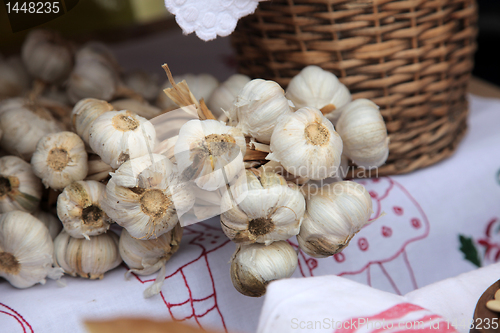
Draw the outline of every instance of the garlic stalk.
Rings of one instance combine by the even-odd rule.
[[[165,156],[153,154],[130,160],[121,165],[112,175],[106,187],[106,192],[101,201],[101,207],[113,221],[126,229],[132,237],[139,239],[154,239],[172,230],[179,220],[180,216],[187,212],[194,205],[194,198],[185,183],[179,182],[174,166]]]
[[[77,238],[84,238],[89,239],[89,236],[95,236],[104,233],[109,229],[111,221],[101,207],[99,200],[106,189],[105,185],[96,181],[77,181],[64,188],[64,190],[59,196],[57,202],[57,214],[64,226],[65,231],[72,237]]]
[[[124,229],[120,237],[119,248],[120,254],[123,260],[130,269],[126,274],[134,273],[140,275],[149,275],[154,273],[159,270],[159,272],[155,282],[144,291],[144,297],[147,298],[155,295],[160,292],[165,279],[166,269],[166,263],[179,248],[182,236],[182,229],[179,223],[172,230],[162,235],[156,239],[148,240],[138,240],[134,238]]]
[[[29,89],[30,83],[30,78],[20,58],[18,57],[12,57],[5,60],[0,60],[0,100],[3,98],[20,96]]]
[[[45,225],[49,231],[52,240],[54,240],[56,237],[61,231],[63,227],[63,226],[60,220],[52,214],[41,210],[38,210],[31,214],[35,217]]]
[[[221,204],[221,223],[222,229],[229,239],[237,243],[248,244],[256,242],[268,245],[273,242],[287,239],[298,234],[305,209],[305,200],[295,184],[287,184],[284,178],[274,173],[246,170],[246,177],[240,177],[236,183],[223,194]]]
[[[98,117],[102,115],[106,112],[113,110],[113,106],[105,101],[91,98],[87,98],[79,101],[74,107],[72,111],[72,120],[73,126],[76,132],[83,140],[88,147],[89,145],[89,138],[90,128],[93,123]]]
[[[278,162],[290,173],[296,176],[318,180],[333,176],[338,170],[341,161],[342,147],[342,141],[340,137],[329,120],[326,119],[318,109],[306,107],[299,110],[287,117],[283,117],[276,126],[273,133],[270,146],[271,152],[266,159]]]
[[[307,209],[297,238],[300,248],[309,255],[314,257],[321,258],[330,256],[342,251],[349,243],[349,242],[362,227],[369,223],[370,216],[373,212],[372,207],[372,200],[370,195],[366,189],[361,185],[350,181],[335,182],[337,183],[328,184],[318,188],[308,184],[303,190],[306,196],[306,203]]]
[[[387,159],[389,152],[389,140],[385,123],[377,105],[369,100],[365,99],[358,99],[345,106],[342,110],[342,114],[337,123],[337,130],[343,141],[344,147],[344,154],[354,161],[358,166],[368,169],[378,167],[384,164]]]
[[[223,111],[229,111],[236,97],[248,82],[251,80],[248,76],[240,74],[235,74],[230,77],[224,82],[215,89],[208,100],[207,105],[216,117],[219,117],[223,115]]]
[[[213,76],[209,74],[201,74],[197,75],[191,74],[186,74],[184,75],[176,76],[172,79],[177,83],[185,80],[191,92],[197,100],[203,99],[207,102],[213,92],[219,84],[218,80]],[[173,109],[177,109],[178,107],[162,90],[173,87],[168,80],[162,86],[157,98],[156,105],[162,109],[172,110]]]
[[[0,158],[0,213],[5,213],[10,211],[17,210],[28,212],[33,212],[38,208],[42,195],[42,185],[40,179],[36,177],[32,170],[31,165],[18,157],[12,156],[5,156]]]
[[[130,111],[122,110],[124,111],[110,111],[103,114],[93,121],[89,133],[89,142],[90,146],[95,153],[99,155],[104,162],[114,168],[117,168],[127,160],[142,156],[154,150],[156,135],[155,129],[151,123],[146,119],[137,115]]]
[[[34,77],[49,83],[58,83],[67,78],[73,66],[73,48],[69,42],[65,40],[55,31],[41,30],[37,30],[30,31],[23,44],[21,54],[24,63],[28,72]]]
[[[105,273],[117,267],[122,261],[120,256],[118,247],[119,237],[112,231],[96,236],[90,237],[90,240],[79,238],[72,238],[64,229],[56,238],[54,242],[55,264],[63,269],[66,274],[92,279],[102,279]]]
[[[0,276],[8,280],[10,284],[17,288],[27,288],[39,283],[44,284],[47,277],[53,279],[59,279],[62,274],[62,270],[52,266],[53,260],[54,246],[49,231],[44,224],[34,217],[27,213],[19,211],[14,211],[0,215]]]
[[[285,241],[279,241],[266,246],[262,244],[239,245],[236,250],[231,261],[230,273],[232,282],[235,288],[241,293],[246,296],[259,297],[265,294],[267,286],[270,282],[277,280],[291,277],[297,267],[298,263],[297,253],[289,243]]]
[[[57,190],[61,190],[73,182],[86,178],[88,168],[87,163],[87,155],[84,143],[77,134],[70,132],[58,132],[60,133],[49,134],[41,138],[37,145],[37,149],[32,156],[31,162],[34,172],[42,181],[46,188],[50,187]]]
[[[101,181],[109,177],[110,173],[114,171],[109,165],[103,162],[101,158],[97,155],[91,154],[88,159],[88,171],[87,176],[84,180],[90,180]]]

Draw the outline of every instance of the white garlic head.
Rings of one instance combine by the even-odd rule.
[[[344,154],[351,159],[359,166],[368,169],[378,167],[384,164],[387,159],[389,152],[389,140],[385,123],[377,105],[369,100],[365,99],[358,99],[345,106],[342,110],[342,114],[338,120],[336,128],[343,141],[344,149]]]
[[[203,98],[206,101],[208,101],[211,95],[216,88],[219,84],[218,80],[213,76],[209,74],[201,74],[197,75],[193,74],[187,74],[183,75],[175,76],[173,77],[175,84],[185,80],[191,92],[196,99],[199,100]],[[163,109],[175,109],[179,107],[162,91],[165,89],[173,87],[168,80],[162,86],[160,91],[156,102],[157,106]]]
[[[49,231],[52,240],[54,240],[57,235],[59,234],[63,227],[61,222],[57,217],[50,213],[40,210],[38,210],[31,214],[35,217],[45,225]]]
[[[244,136],[239,129],[225,125],[215,120],[190,120],[181,127],[178,138],[175,144],[174,151],[175,157],[179,171],[183,176],[185,180],[194,180],[197,186],[206,190],[215,190],[224,186],[244,170],[243,157],[246,151],[246,144]]]
[[[0,106],[0,127],[3,133],[0,143],[0,146],[8,152],[13,155],[21,156],[25,160],[29,161],[36,148],[38,141],[45,135],[62,131],[63,127],[58,123],[47,109],[41,106],[27,102],[21,99],[5,100]]]
[[[246,170],[246,178],[241,176],[232,188],[223,194],[221,204],[221,225],[224,232],[233,242],[244,244],[249,244],[255,242],[269,244],[275,241],[285,240],[298,234],[305,209],[305,201],[303,196],[296,185],[286,182],[282,176],[269,172],[261,172]]]
[[[106,189],[105,185],[96,181],[76,181],[64,188],[64,190],[59,196],[57,202],[57,214],[63,225],[65,230],[71,237],[78,238],[84,238],[89,239],[89,236],[95,236],[104,233],[109,229],[111,221],[107,215],[102,209],[99,201]]]
[[[21,95],[29,89],[30,83],[30,78],[20,58],[18,57],[12,57],[5,60],[0,60],[0,99],[8,97],[13,97]]]
[[[122,99],[118,100],[111,102],[111,103],[115,110],[130,110],[138,115],[147,119],[151,119],[161,114],[162,110],[156,107],[151,105],[145,101],[140,101],[136,99]]]
[[[130,269],[129,273],[134,273],[140,275],[149,275],[154,273],[159,270],[160,271],[156,280],[152,285],[145,290],[144,295],[147,298],[159,293],[165,279],[166,263],[177,250],[179,249],[183,230],[179,223],[172,230],[162,235],[155,239],[147,240],[140,240],[133,238],[125,228],[120,237],[119,248],[120,254],[123,260]]]
[[[275,126],[281,116],[291,114],[292,110],[289,102],[285,96],[284,91],[277,82],[260,79],[254,79],[246,84],[236,98],[231,109],[228,113],[230,125],[236,125],[246,136],[250,136],[263,143],[269,143]]]
[[[55,31],[41,30],[36,29],[30,32],[24,41],[21,52],[22,58],[28,72],[34,77],[50,83],[58,83],[64,80],[69,74],[73,66],[73,48],[69,42],[65,40]]]
[[[296,176],[308,178],[315,180],[322,179],[333,176],[337,171],[341,162],[342,146],[342,140],[329,120],[324,117],[320,111],[314,108],[307,107],[299,110],[287,117],[283,117],[275,128],[271,140],[270,148],[271,152],[266,158],[273,161],[280,162],[283,167],[290,173]]]
[[[335,124],[340,115],[340,108],[348,103],[352,100],[351,94],[345,85],[341,83],[333,73],[326,71],[319,67],[311,65],[306,67],[297,75],[291,80],[287,88],[286,97],[291,100],[298,109],[305,107],[313,107],[321,110],[332,123]]]
[[[87,98],[79,101],[74,107],[72,111],[72,120],[73,126],[76,132],[83,140],[89,147],[89,136],[90,128],[94,121],[96,119],[100,116],[106,112],[113,110],[113,106],[105,101],[91,98]]]
[[[298,263],[297,253],[289,243],[285,241],[278,241],[267,246],[262,244],[241,245],[237,247],[236,251],[233,255],[231,262],[230,274],[233,285],[239,292],[247,296],[259,297],[265,294],[267,286],[271,282],[277,280],[291,277],[297,267]]]
[[[300,248],[309,255],[314,257],[321,258],[330,256],[342,251],[349,243],[349,242],[362,227],[369,223],[370,216],[373,212],[372,207],[372,200],[370,195],[366,189],[361,185],[351,181],[341,181],[319,187],[311,188],[311,185],[307,185],[306,202],[307,209],[297,238]]]
[[[120,111],[110,111],[103,114],[93,121],[89,133],[89,143],[93,151],[101,157],[103,161],[112,167],[117,168],[127,160],[142,156],[154,150],[156,135],[154,126],[146,119],[130,111],[124,110]]]
[[[39,283],[44,284],[47,277],[54,279],[58,279],[62,274],[62,270],[53,268],[53,260],[54,246],[49,231],[43,223],[28,213],[17,211],[13,211],[8,213],[0,215],[0,276],[9,281],[12,286],[19,288],[27,288]]]
[[[223,109],[228,112],[231,108],[234,101],[236,97],[247,83],[251,80],[248,76],[240,74],[234,74],[225,81],[214,90],[207,103],[207,105],[212,112],[216,117],[220,117],[223,113]]]
[[[139,94],[149,101],[153,101],[158,95],[160,91],[158,76],[156,75],[140,71],[135,71],[129,73],[125,75],[124,81],[125,85]]]
[[[17,210],[28,212],[33,212],[38,208],[42,195],[42,185],[40,179],[36,177],[32,170],[31,165],[18,157],[14,156],[5,156],[0,158],[0,213],[5,213],[10,211]]]
[[[70,132],[60,132],[47,135],[41,138],[37,145],[37,149],[32,156],[31,162],[35,175],[42,179],[43,184],[48,188],[49,187],[57,190],[61,190],[70,184],[75,181],[82,180],[86,177],[88,168],[87,161],[87,155],[84,143],[77,134]]]
[[[106,192],[101,201],[101,206],[110,218],[129,232],[132,237],[139,239],[154,239],[172,230],[179,220],[180,216],[187,212],[194,205],[194,197],[185,184],[179,182],[173,164],[163,155],[152,154],[124,162],[112,175],[106,187]]]
[[[90,237],[90,240],[82,238],[73,238],[64,230],[54,239],[54,252],[55,256],[54,263],[63,269],[66,274],[92,279],[102,279],[105,273],[117,267],[122,261],[120,256],[118,247],[119,237],[112,231],[99,235]]]

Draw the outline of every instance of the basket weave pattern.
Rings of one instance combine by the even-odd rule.
[[[465,132],[468,107],[466,96],[467,85],[473,66],[473,55],[476,48],[477,23],[477,8],[475,0],[273,0],[261,2],[255,14],[241,19],[233,36],[233,44],[236,48],[239,71],[252,77],[270,79],[286,87],[290,80],[307,65],[317,65],[336,74],[353,94],[353,99],[368,98],[380,106],[390,137],[390,154],[386,164],[377,170],[379,175],[406,173],[435,163],[452,154]]]

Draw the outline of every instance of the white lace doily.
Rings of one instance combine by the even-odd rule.
[[[266,1],[264,0],[165,0],[165,4],[167,8],[175,17],[177,22],[185,34],[195,32],[199,38],[206,41],[214,39],[218,36],[227,36],[234,31],[239,18],[254,13],[259,1]]]

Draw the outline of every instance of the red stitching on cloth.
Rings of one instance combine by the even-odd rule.
[[[0,311],[0,312],[15,317],[21,325],[23,329],[23,333],[24,331],[26,333],[26,329],[24,326],[25,323],[27,327],[28,327],[31,333],[33,333],[34,332],[32,326],[26,321],[22,315],[21,315],[16,311],[10,307],[0,302],[0,306],[2,306],[14,313],[16,315],[10,314],[4,311]]]

